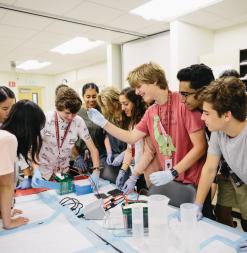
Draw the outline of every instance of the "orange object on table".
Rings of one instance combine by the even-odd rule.
[[[44,188],[32,188],[28,189],[17,189],[15,193],[15,197],[17,197],[22,196],[35,194],[49,190],[50,189]]]

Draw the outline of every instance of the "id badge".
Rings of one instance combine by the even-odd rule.
[[[165,160],[164,164],[165,162],[164,166],[165,170],[171,169],[173,165],[172,163],[172,159],[170,158],[165,159]]]

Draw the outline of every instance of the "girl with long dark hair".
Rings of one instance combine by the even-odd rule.
[[[29,220],[23,217],[13,218],[11,216],[11,208],[14,192],[14,166],[16,158],[22,156],[29,165],[32,162],[37,163],[38,156],[42,142],[40,132],[45,124],[45,116],[41,108],[36,104],[28,100],[22,100],[14,104],[8,116],[0,128],[0,144],[1,148],[0,157],[0,209],[4,228],[9,229],[17,227],[26,224]],[[16,210],[17,214],[21,212],[20,210]]]

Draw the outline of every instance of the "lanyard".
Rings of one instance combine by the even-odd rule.
[[[65,130],[64,135],[62,139],[61,146],[60,143],[60,139],[59,128],[58,119],[57,112],[55,112],[55,129],[56,133],[57,145],[59,152],[60,155],[60,149],[61,149],[64,142],[67,136],[71,123],[72,122],[69,122]]]
[[[172,158],[173,154],[176,150],[176,149],[172,142],[172,137],[168,134],[170,133],[171,109],[171,94],[169,90],[168,95],[167,105],[166,112],[166,116],[164,120],[167,119],[167,132],[161,122],[161,109],[159,105],[157,105],[158,113],[157,118],[158,116],[158,122],[156,121],[158,124],[162,133],[162,137],[159,133],[158,127],[157,127],[155,131],[157,131],[155,135],[156,135],[156,140],[160,148],[160,151],[164,156]]]
[[[160,119],[159,122],[159,124],[162,134],[165,136],[169,135],[170,131],[170,123],[171,107],[171,93],[172,92],[168,91],[168,95],[167,106],[166,115],[165,119],[167,119],[167,131],[165,131],[165,129],[162,124],[161,121],[161,108],[159,104],[158,106],[158,115]]]

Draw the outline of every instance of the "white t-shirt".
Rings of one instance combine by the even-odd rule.
[[[91,139],[89,134],[88,129],[84,121],[81,117],[77,116],[72,120],[71,124],[66,137],[62,146],[59,154],[59,149],[57,143],[56,131],[55,124],[55,111],[51,111],[46,113],[46,122],[45,126],[42,130],[41,133],[43,141],[39,156],[40,170],[42,175],[45,179],[49,180],[53,173],[58,172],[64,172],[68,167],[72,148],[78,137],[86,141]],[[58,116],[58,122],[60,141],[60,146],[68,124],[62,119]]]
[[[14,173],[15,167],[15,162],[17,154],[17,145],[18,145],[17,141],[16,136],[15,136],[7,131],[3,130],[0,130],[0,145],[1,149],[0,154],[0,176],[12,173]]]

